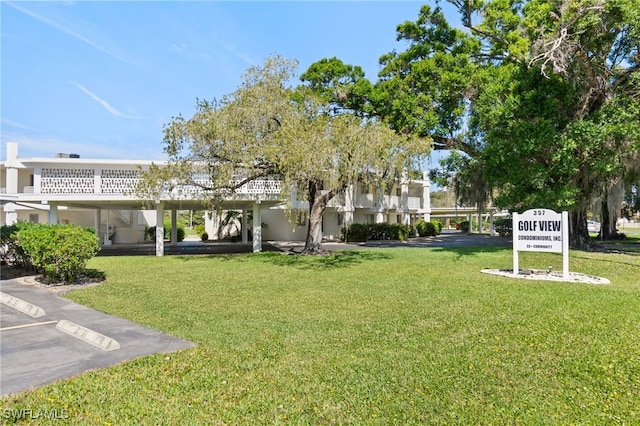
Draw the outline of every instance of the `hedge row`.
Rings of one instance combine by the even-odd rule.
[[[429,236],[435,236],[440,234],[443,227],[443,225],[440,221],[434,220],[427,222],[422,219],[417,221],[415,225],[418,235],[422,237]]]
[[[381,223],[373,224],[358,224],[356,223],[342,229],[342,240],[348,242],[363,242],[369,240],[406,240],[415,237],[416,233],[415,228],[409,225]]]
[[[12,225],[3,225],[0,231],[0,245],[5,248],[2,258],[3,263],[10,262],[16,266],[28,269],[43,275],[50,282],[71,282],[76,280],[79,274],[85,271],[87,261],[96,255],[100,249],[99,242],[93,229],[77,227],[72,225],[48,225],[25,222],[19,222]]]

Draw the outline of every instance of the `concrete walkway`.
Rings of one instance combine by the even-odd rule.
[[[21,284],[10,280],[0,282],[0,379],[0,397],[73,376],[92,369],[104,368],[125,361],[157,353],[171,352],[196,346],[191,342],[185,341],[123,319],[102,313],[58,296],[46,290]]]

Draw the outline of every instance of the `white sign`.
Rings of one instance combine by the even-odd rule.
[[[567,212],[558,213],[549,209],[531,209],[519,214],[514,212],[512,221],[513,237],[513,254],[514,266],[513,273],[517,275],[519,273],[518,264],[518,251],[529,251],[563,253],[563,276],[567,278],[569,273],[568,258],[568,228],[569,224]]]
[[[513,230],[514,240],[517,231],[517,241],[513,241],[519,251],[525,251],[552,252],[558,253],[562,253],[562,214],[548,209],[530,209],[521,214],[516,214],[518,219],[513,221]]]

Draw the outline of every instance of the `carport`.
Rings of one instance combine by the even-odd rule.
[[[75,194],[21,194],[19,204],[48,211],[48,223],[53,224],[59,223],[58,211],[63,205],[69,208],[95,210],[94,220],[97,235],[100,239],[100,230],[105,210],[155,210],[156,224],[156,235],[164,235],[164,227],[163,220],[165,211],[171,211],[171,235],[169,244],[173,246],[177,245],[177,211],[182,210],[204,210],[211,209],[211,205],[202,200],[196,199],[167,199],[148,202],[133,199],[123,194],[83,194],[79,196]],[[268,208],[282,203],[280,196],[273,194],[235,194],[232,198],[222,201],[220,210],[242,210],[242,232],[241,239],[243,244],[249,244],[247,216],[249,211],[253,213],[252,240],[252,252],[262,252],[262,225],[261,212],[263,208]],[[156,241],[155,256],[164,256],[165,250],[165,241],[159,237]],[[110,243],[106,238],[101,238],[100,244],[104,245]]]

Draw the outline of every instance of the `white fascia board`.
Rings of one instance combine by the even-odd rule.
[[[48,166],[52,165],[70,167],[75,167],[87,165],[96,166],[96,165],[105,167],[112,166],[147,166],[147,167],[153,164],[160,166],[164,166],[168,163],[165,161],[139,160],[124,160],[90,159],[76,158],[72,159],[66,158],[24,158],[19,160],[24,166]]]

